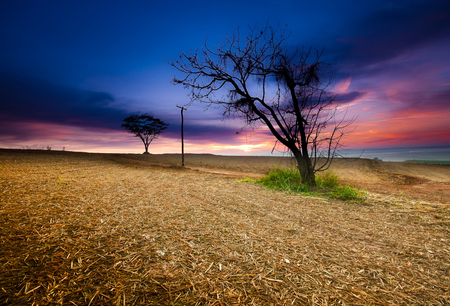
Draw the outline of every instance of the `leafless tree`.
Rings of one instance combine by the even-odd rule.
[[[286,147],[295,158],[303,182],[315,187],[315,173],[328,168],[340,145],[341,140],[352,121],[337,120],[340,106],[334,103],[335,97],[331,92],[334,81],[334,73],[330,66],[321,60],[323,51],[314,49],[290,51],[287,46],[288,35],[286,29],[275,28],[268,25],[262,29],[257,27],[249,28],[249,34],[242,37],[239,29],[222,39],[217,47],[211,49],[206,42],[203,48],[189,53],[183,53],[169,64],[182,72],[184,77],[172,79],[174,84],[181,84],[190,89],[191,103],[198,101],[212,105],[219,105],[223,107],[225,116],[242,116],[248,124],[254,126],[259,123],[266,125],[277,141]]]

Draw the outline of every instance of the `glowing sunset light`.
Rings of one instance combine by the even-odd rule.
[[[351,77],[348,78],[343,80],[341,80],[335,87],[335,91],[339,93],[345,93],[349,87],[351,83]]]
[[[126,2],[116,5],[101,1],[70,1],[30,2],[25,6],[19,1],[3,1],[0,5],[0,26],[0,37],[3,43],[0,53],[0,148],[46,148],[93,152],[143,153],[142,143],[121,129],[122,120],[132,114],[149,113],[169,124],[168,129],[148,147],[151,153],[177,153],[181,152],[180,135],[180,114],[177,105],[187,105],[190,100],[185,89],[170,83],[177,72],[165,62],[177,57],[184,51],[202,47],[207,37],[213,46],[227,33],[238,27],[245,32],[249,24],[287,24],[290,34],[288,43],[291,48],[324,48],[324,58],[335,72],[335,84],[330,93],[336,95],[335,105],[342,114],[346,113],[346,121],[356,117],[352,133],[343,139],[344,147],[351,148],[405,146],[450,146],[450,22],[450,2],[437,0],[424,1],[368,2],[354,1],[339,3],[329,0],[317,3],[288,0],[273,5],[272,1],[245,2],[232,0],[225,5],[208,1],[140,2]],[[223,154],[270,155],[276,140],[265,127],[242,129],[244,122],[223,117],[223,110],[212,105],[207,111],[194,102],[186,111],[184,125],[186,152]],[[256,82],[247,88],[253,92],[261,90]],[[275,92],[276,86],[268,85],[268,94]],[[229,19],[217,18],[218,10]],[[92,19],[92,12],[103,12]],[[277,145],[276,154],[284,150]]]
[[[268,145],[267,143],[262,143],[264,144],[252,145],[246,145],[248,144],[242,145],[218,145],[212,144],[210,147],[211,149],[215,151],[230,150],[241,150],[245,152],[250,152],[255,150],[253,149],[261,149],[269,146]]]

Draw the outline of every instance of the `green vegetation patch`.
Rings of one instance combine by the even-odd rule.
[[[272,189],[300,193],[309,191],[308,185],[302,184],[302,180],[299,171],[295,169],[290,169],[276,168],[270,172],[267,176],[255,181],[255,183],[259,184],[269,189]]]
[[[338,186],[334,188],[328,193],[329,197],[340,199],[346,201],[352,202],[365,201],[367,194],[368,193],[364,190],[359,189],[349,186]]]
[[[332,172],[328,172],[316,177],[316,187],[312,187],[302,183],[302,179],[298,170],[294,168],[290,169],[282,168],[276,168],[263,178],[255,180],[248,178],[239,181],[242,182],[250,182],[255,183],[269,189],[284,191],[291,193],[299,193],[305,195],[323,196],[342,200],[350,202],[363,202],[366,198],[367,192],[350,186],[341,185],[338,176]]]

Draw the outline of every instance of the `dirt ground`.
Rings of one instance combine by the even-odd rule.
[[[267,190],[255,184],[238,182],[240,178],[262,176],[275,167],[293,166],[289,159],[274,157],[237,157],[206,155],[187,155],[183,169],[180,155],[95,154],[51,151],[0,150],[0,304],[17,305],[445,305],[450,303],[450,166],[382,162],[362,159],[336,160],[332,168],[344,183],[368,190],[367,202],[358,204],[316,197],[308,197]]]
[[[329,170],[336,173],[343,183],[368,190],[370,193],[374,193],[387,199],[396,198],[401,201],[415,201],[419,203],[450,203],[450,166],[413,163],[393,162],[386,162],[367,159],[350,158],[348,159],[335,159]],[[243,156],[222,156],[207,154],[185,154],[185,167],[198,171],[221,173],[227,175],[257,178],[267,174],[276,167],[296,167],[293,158],[283,157]],[[127,158],[163,165],[181,166],[181,156],[177,154],[163,154],[161,155],[126,155]]]

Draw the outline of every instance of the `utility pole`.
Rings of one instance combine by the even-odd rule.
[[[181,133],[182,151],[182,165],[184,168],[184,137],[183,126],[184,124],[183,111],[187,109],[182,106],[178,106],[177,104],[177,107],[181,109]]]

